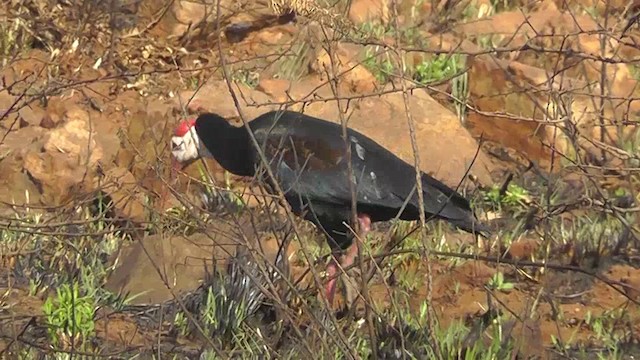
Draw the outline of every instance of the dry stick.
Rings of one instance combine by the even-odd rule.
[[[125,39],[130,37],[139,36],[150,30],[157,25],[171,7],[174,4],[175,0],[168,0],[163,7],[157,12],[149,23],[140,31],[130,34],[120,36],[121,39]]]
[[[401,84],[403,101],[406,118],[409,129],[410,136],[413,153],[415,176],[419,206],[419,216],[422,240],[426,239],[426,221],[424,205],[424,195],[422,185],[422,173],[420,163],[420,156],[418,147],[413,119],[409,105],[409,100],[407,94],[407,87],[404,79],[400,79]],[[429,246],[424,246],[427,271],[427,303],[431,303],[432,295],[432,281],[430,251]],[[435,315],[433,307],[429,305],[427,315],[427,321],[429,328],[429,333],[433,343],[437,344],[434,337],[435,321]],[[406,66],[405,53],[401,51],[395,51],[396,56],[398,56],[401,64],[401,77],[404,78],[404,73]],[[396,29],[399,29],[398,17],[398,5],[397,0],[394,0],[392,8],[394,16],[393,16]],[[400,33],[396,30],[395,43],[396,48],[401,46]],[[435,347],[436,354],[440,357],[442,356],[439,347]],[[404,338],[402,344],[404,349]]]
[[[545,218],[543,240],[546,244],[544,264],[547,264],[549,260],[550,255],[551,239],[550,235],[551,229],[549,218]],[[545,198],[547,207],[547,214],[550,210],[551,205],[552,189],[551,182],[547,182],[547,189]],[[555,166],[555,146],[554,146],[551,153],[551,157],[550,172],[552,173]],[[553,76],[548,78],[548,82],[549,89],[553,89],[552,84],[557,72],[554,72]],[[554,126],[553,136],[552,138],[555,144],[557,136],[558,126]],[[554,69],[555,67],[556,71],[560,65],[560,57],[557,57]],[[563,83],[562,79],[565,73],[563,70],[559,84],[560,90],[562,89]],[[560,44],[562,50],[565,44],[566,36]],[[549,93],[550,102],[554,101],[551,98],[552,90]],[[545,112],[545,118],[551,118],[547,112]],[[547,267],[543,267],[542,270],[546,271]],[[556,111],[556,116],[559,116],[558,111]],[[571,121],[570,117],[567,121]],[[535,101],[533,97],[531,99]]]
[[[27,93],[35,83],[34,81],[22,91],[22,92],[9,107],[5,112],[0,115],[0,120],[4,119],[16,106],[26,95]],[[6,138],[13,128],[18,122],[20,119],[20,117],[16,117],[16,119],[12,122],[7,130],[0,140],[0,144],[3,144]],[[46,68],[44,65],[40,70],[36,76],[36,79],[40,77]]]
[[[365,239],[360,239],[361,229],[358,219],[357,206],[356,183],[351,179],[356,179],[353,171],[350,140],[348,139],[347,126],[347,120],[344,116],[345,110],[342,109],[340,100],[336,100],[336,104],[341,124],[343,141],[346,147],[347,168],[347,172],[351,198],[351,213],[352,221],[356,226],[357,231],[354,233],[355,237],[351,246],[356,246],[358,251],[358,263],[362,275],[364,272],[364,264],[362,261],[363,250],[361,245]],[[367,320],[367,326],[371,343],[372,358],[378,359],[377,346],[377,339],[372,312],[372,304],[365,277],[361,277],[361,285],[365,308],[365,316]],[[327,42],[327,46],[326,50],[329,55],[330,62],[331,74],[327,73],[332,92],[337,97],[339,97],[338,83],[339,79],[336,75],[337,69],[335,57],[335,52],[332,50],[331,41],[323,25],[321,27],[324,37]]]
[[[274,189],[283,200],[284,198],[283,192],[274,175],[264,154],[248,123],[248,121],[240,105],[236,95],[231,85],[230,77],[225,62],[225,57],[222,50],[221,41],[221,34],[219,34],[218,51],[226,84],[235,106],[251,140],[269,177],[272,181]],[[340,342],[335,341],[344,347],[343,351],[349,354],[353,359],[354,357],[350,350],[347,340],[339,330],[337,336]],[[296,223],[290,211],[285,211],[288,219],[293,226],[294,232],[299,239],[301,238],[297,229]],[[318,288],[322,288],[320,279],[314,268],[312,272],[315,284]],[[304,246],[301,246],[302,253],[309,264],[310,257]],[[330,312],[328,312],[333,325],[337,328],[337,322],[334,315]],[[217,1],[217,22],[219,22],[220,12],[220,0]],[[329,307],[325,294],[321,292],[321,297],[327,308]],[[333,337],[333,332],[328,331],[329,335]],[[323,327],[323,322],[319,322]]]
[[[600,94],[601,96],[599,104],[599,117],[598,115],[600,126],[600,142],[605,143],[605,135],[607,132],[605,126],[605,101],[604,97],[607,89],[607,73],[606,75],[607,66],[607,62],[602,62],[600,70]],[[605,4],[604,17],[604,22],[603,31],[606,31],[600,34],[600,45],[601,57],[604,57],[606,53],[606,37],[609,18],[610,0],[607,0]],[[601,150],[601,162],[606,162],[606,154],[605,150]]]

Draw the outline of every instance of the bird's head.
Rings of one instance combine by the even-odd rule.
[[[202,155],[201,142],[195,128],[196,118],[192,118],[181,121],[177,126],[171,139],[171,153],[173,170],[180,170],[183,168],[199,159]]]

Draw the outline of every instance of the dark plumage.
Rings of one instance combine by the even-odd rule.
[[[347,146],[343,138],[341,125],[292,111],[270,111],[256,118],[248,124],[264,152],[294,214],[311,221],[327,235],[331,247],[336,250],[349,248],[353,237],[342,222],[351,223],[351,192],[348,176]],[[419,220],[419,203],[415,183],[415,169],[368,137],[352,129],[347,129],[348,144],[351,148],[351,160],[355,183],[358,219],[366,234],[371,222],[385,221],[395,218],[409,196],[410,198],[399,218],[403,220]],[[245,128],[233,126],[220,116],[211,113],[199,116],[195,122],[195,129],[199,139],[213,158],[231,173],[242,176],[254,176],[260,159]],[[477,221],[467,199],[442,183],[423,172],[422,181],[425,215],[445,220],[467,232],[476,232],[486,236],[489,230]],[[351,249],[343,266],[350,264],[356,253]],[[330,284],[331,293],[335,284]]]

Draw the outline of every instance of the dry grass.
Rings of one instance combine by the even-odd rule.
[[[639,156],[632,103],[636,91],[626,97],[613,94],[610,68],[621,65],[636,71],[632,37],[627,41],[627,52],[609,50],[624,25],[600,9],[569,4],[568,15],[591,14],[599,30],[552,34],[527,34],[526,47],[504,34],[463,35],[456,26],[512,11],[516,5],[498,0],[488,8],[451,3],[425,12],[425,1],[390,9],[389,22],[353,26],[343,15],[344,2],[313,7],[308,3],[269,3],[273,12],[285,14],[287,8],[297,11],[296,25],[269,26],[232,45],[212,31],[207,39],[195,30],[200,26],[214,27],[214,18],[176,38],[156,35],[157,11],[132,23],[128,4],[81,2],[66,4],[43,1],[19,3],[5,1],[0,18],[0,56],[3,66],[3,89],[11,101],[0,109],[0,167],[21,149],[4,147],[20,127],[39,127],[24,120],[25,109],[36,108],[54,112],[62,98],[109,125],[95,123],[97,132],[116,143],[113,164],[100,164],[102,172],[114,166],[130,171],[140,195],[141,216],[133,220],[124,216],[117,200],[99,189],[83,192],[83,182],[61,206],[8,205],[0,218],[0,355],[9,358],[133,357],[220,358],[383,358],[502,359],[517,355],[556,358],[625,358],[637,355],[638,283],[634,276],[638,267],[636,213]],[[497,232],[484,247],[473,246],[445,223],[429,222],[418,232],[414,223],[379,224],[361,255],[362,262],[349,270],[351,306],[345,311],[331,310],[317,293],[328,248],[311,227],[290,214],[275,214],[273,197],[254,209],[241,202],[242,182],[209,184],[220,174],[202,165],[198,178],[171,184],[167,176],[167,140],[177,112],[188,113],[191,109],[164,109],[158,103],[224,78],[235,85],[222,90],[237,93],[236,85],[259,89],[261,80],[271,77],[302,83],[312,76],[318,86],[328,82],[335,98],[380,96],[381,91],[404,92],[407,103],[412,91],[426,91],[457,116],[465,127],[482,116],[536,124],[548,135],[561,137],[561,146],[548,149],[555,157],[546,164],[526,161],[495,141],[483,142],[482,150],[494,155],[506,175],[491,187],[463,190],[483,219],[494,222]],[[104,288],[109,276],[122,261],[121,250],[151,236],[192,238],[203,233],[216,242],[223,235],[230,245],[223,264],[206,264],[209,275],[198,288],[178,295],[160,264],[154,267],[172,298],[159,304],[131,304],[139,294],[117,294]],[[516,80],[511,93],[487,93],[487,98],[505,101],[522,95],[536,111],[487,111],[478,92],[479,77],[475,60],[484,56],[503,64],[515,59],[544,67],[547,78]],[[333,81],[352,70],[335,51],[337,43],[359,48],[359,63],[378,81],[374,93],[352,95]],[[272,236],[283,250],[289,242],[293,255],[271,258],[245,236],[217,233],[211,226],[222,219],[236,229],[249,217],[253,231]],[[321,48],[338,60],[318,74],[309,74]],[[590,51],[567,47],[581,37],[597,37],[599,48]],[[519,76],[517,67],[497,68],[507,76]],[[233,8],[220,14],[222,25],[233,19]],[[167,192],[175,196],[174,206],[165,211]],[[35,189],[44,192],[48,185],[33,179]],[[606,0],[603,8],[622,13]],[[567,87],[559,79],[579,79]],[[398,121],[415,120],[410,111]],[[518,4],[525,11],[536,10],[529,4]],[[587,312],[577,315],[571,305]],[[120,137],[108,132],[120,128]],[[396,248],[389,244],[404,239]]]

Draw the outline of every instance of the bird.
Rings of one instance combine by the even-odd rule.
[[[401,220],[412,221],[420,219],[420,207],[417,192],[415,167],[404,161],[369,137],[351,128],[346,129],[346,140],[340,124],[291,110],[273,110],[262,114],[247,123],[267,161],[275,179],[266,176],[261,158],[246,127],[232,125],[227,119],[213,112],[202,113],[196,118],[189,118],[178,123],[171,139],[171,152],[174,171],[179,171],[200,158],[212,158],[230,173],[245,177],[257,177],[264,180],[267,190],[275,194],[278,184],[293,214],[313,223],[325,236],[332,251],[331,261],[326,266],[326,274],[329,279],[324,288],[329,304],[333,303],[337,280],[338,264],[344,269],[353,264],[358,252],[358,243],[370,232],[372,223],[391,220],[397,217]],[[421,171],[421,179],[425,217],[441,219],[464,231],[487,237],[491,234],[489,228],[478,220],[466,198],[440,181]],[[355,192],[357,220],[352,215],[352,188]],[[348,165],[351,160],[351,173]]]

